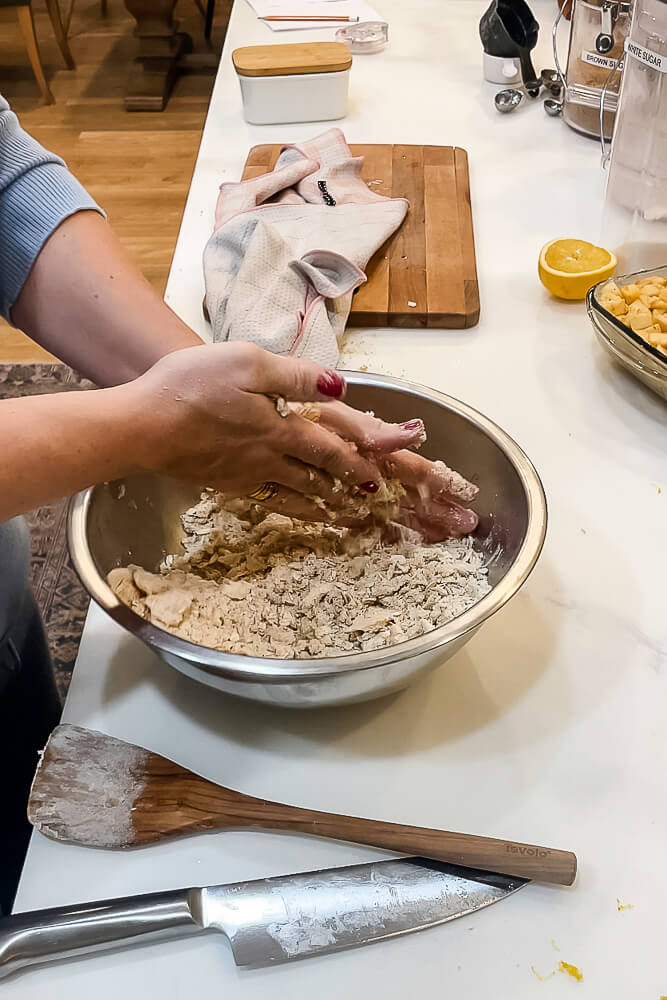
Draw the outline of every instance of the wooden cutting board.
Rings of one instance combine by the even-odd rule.
[[[368,282],[354,295],[349,326],[467,328],[478,323],[480,308],[473,231],[467,154],[463,149],[441,146],[389,145],[351,145],[352,155],[364,157],[363,178],[374,192],[387,196],[408,198],[410,210],[401,227],[374,256],[367,267]],[[243,179],[254,177],[273,169],[283,144],[258,145],[251,149],[243,171]]]

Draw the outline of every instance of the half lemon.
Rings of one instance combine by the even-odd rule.
[[[613,275],[617,266],[617,259],[614,254],[589,242],[576,239],[557,239],[548,243],[542,248],[539,258],[538,271],[541,282],[550,293],[558,298],[570,300],[584,300],[591,287]]]

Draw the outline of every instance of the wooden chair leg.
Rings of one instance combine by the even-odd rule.
[[[215,8],[215,0],[208,0],[205,18],[205,29],[204,34],[206,39],[210,40],[212,30],[212,26]]]
[[[107,17],[108,13],[108,4],[107,0],[101,0],[100,7],[101,9],[101,13],[102,17]]]
[[[46,104],[54,104],[55,100],[46,79],[41,61],[31,6],[17,7],[19,23],[23,35],[31,65]]]
[[[69,0],[69,5],[65,14],[63,15],[61,10],[61,18],[66,36],[69,37],[69,35],[75,0]]]
[[[69,46],[66,33],[62,21],[58,0],[46,0],[46,4],[49,16],[57,42],[65,62],[69,69],[75,69],[75,64]]]

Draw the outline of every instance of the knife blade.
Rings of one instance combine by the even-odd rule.
[[[526,884],[526,880],[418,859],[403,859],[250,882],[203,890],[203,913],[206,925],[221,930],[229,939],[236,964],[241,966],[282,962],[368,943],[433,926],[476,911],[498,901]]]
[[[209,930],[221,931],[229,940],[235,962],[240,966],[262,966],[344,949],[432,927],[489,906],[522,888],[528,880],[414,858],[378,862],[208,887],[168,891],[17,914],[0,920],[0,979],[30,965],[137,943],[166,939]]]

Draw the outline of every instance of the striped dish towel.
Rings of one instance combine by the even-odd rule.
[[[364,270],[373,254],[401,224],[409,208],[406,199],[389,199],[372,192],[361,178],[362,158],[352,156],[341,130],[333,128],[314,140],[283,148],[273,171],[247,181],[221,184],[217,205],[214,231],[204,250],[206,305],[212,326],[214,341],[247,341],[277,354],[304,357],[334,367],[339,359],[339,343],[350,311],[353,291],[367,279]]]

